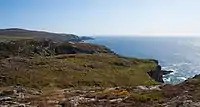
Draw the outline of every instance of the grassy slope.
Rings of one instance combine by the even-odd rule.
[[[46,57],[33,57],[32,59],[18,58],[3,59],[1,62],[2,69],[0,73],[6,77],[6,78],[1,85],[14,85],[19,84],[25,86],[38,88],[51,87],[55,87],[64,88],[68,87],[87,86],[124,86],[147,85],[151,85],[156,83],[145,73],[157,65],[153,61],[131,58],[125,58],[119,57],[115,55],[103,54],[72,54],[70,55],[62,55]]]

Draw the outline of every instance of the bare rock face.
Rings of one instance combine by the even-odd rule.
[[[156,65],[158,66],[154,69],[148,72],[149,76],[153,78],[155,81],[159,82],[164,83],[163,79],[163,75],[165,75],[173,72],[174,71],[170,71],[162,70],[162,69],[160,65]]]

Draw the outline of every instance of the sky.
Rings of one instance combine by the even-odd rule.
[[[0,28],[21,28],[35,30],[40,30],[63,33],[71,33],[79,35],[132,35],[196,35],[200,35],[200,0],[0,0]]]

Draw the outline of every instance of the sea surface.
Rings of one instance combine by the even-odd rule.
[[[168,75],[166,75],[164,79],[166,83],[176,84],[181,82],[187,79],[192,77],[197,74],[200,74],[200,38],[196,37],[122,37],[124,36],[118,37],[112,37],[106,36],[104,37],[96,37],[94,38],[96,39],[87,41],[88,42],[107,46],[109,48],[115,52],[121,55],[131,57],[148,58],[152,58],[158,60],[163,69],[169,70],[173,70],[174,72]]]

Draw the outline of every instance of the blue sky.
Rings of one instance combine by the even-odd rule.
[[[42,30],[56,32],[73,33],[79,35],[200,35],[200,0],[0,0],[0,28],[5,28],[16,27],[29,29]]]

